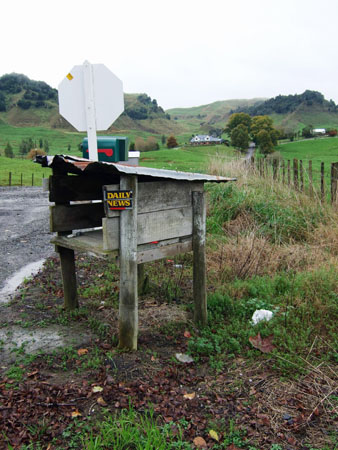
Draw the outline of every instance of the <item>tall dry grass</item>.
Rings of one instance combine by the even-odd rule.
[[[338,213],[336,208],[320,202],[319,195],[312,197],[299,192],[280,182],[275,180],[269,175],[263,178],[244,160],[229,162],[223,162],[218,159],[212,159],[208,171],[215,175],[237,178],[235,189],[245,193],[247,199],[238,210],[237,214],[230,220],[222,223],[223,239],[209,234],[209,246],[208,257],[209,279],[216,283],[230,281],[237,278],[243,279],[255,276],[268,275],[272,276],[281,271],[312,271],[324,266],[338,268]],[[273,240],[266,232],[262,231],[262,224],[258,225],[252,210],[256,200],[273,206],[284,215],[289,211],[300,219],[303,229],[298,231],[294,229],[294,239],[292,233],[287,239]],[[212,214],[213,205],[210,205],[210,214]]]

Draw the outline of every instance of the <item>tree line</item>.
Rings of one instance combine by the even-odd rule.
[[[24,156],[28,156],[33,152],[41,154],[47,154],[49,151],[49,143],[47,139],[43,139],[41,138],[37,141],[30,138],[22,139],[19,145],[19,155]],[[11,158],[15,157],[12,145],[7,141],[4,151],[4,156]]]

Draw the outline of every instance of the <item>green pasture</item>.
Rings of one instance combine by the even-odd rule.
[[[161,169],[166,169],[191,172],[196,172],[205,173],[208,168],[208,162],[211,157],[217,156],[224,162],[232,160],[236,157],[236,152],[233,148],[222,145],[214,145],[216,146],[186,147],[182,147],[175,149],[168,149],[151,152],[145,152],[141,154],[140,165],[150,167]]]
[[[309,161],[312,161],[313,184],[316,189],[320,190],[321,165],[322,161],[324,163],[325,183],[326,192],[330,192],[331,163],[338,162],[338,138],[318,138],[306,140],[290,142],[277,146],[276,151],[279,152],[286,163],[289,159],[292,169],[293,159],[296,159],[303,162],[304,178],[304,182],[305,188],[308,184],[309,178],[308,174]]]

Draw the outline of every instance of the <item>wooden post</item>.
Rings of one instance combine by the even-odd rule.
[[[312,166],[312,161],[309,161],[308,165],[309,181],[309,194],[312,198],[314,193],[313,188],[313,183]]]
[[[277,171],[278,163],[277,159],[273,159],[273,180],[276,181],[277,179]]]
[[[138,296],[142,295],[146,293],[149,287],[149,280],[148,276],[145,275],[145,263],[141,263],[137,265],[137,276],[138,292]]]
[[[297,191],[299,189],[298,182],[298,161],[297,159],[293,159],[293,173],[294,183],[294,187]]]
[[[285,162],[283,159],[282,164],[282,183],[285,184]]]
[[[32,186],[34,186],[34,173],[32,173]]]
[[[331,166],[331,204],[335,204],[337,200],[337,196],[338,178],[338,163],[332,163]]]
[[[325,175],[324,162],[321,162],[321,201],[324,202],[325,198]]]
[[[64,295],[64,306],[66,310],[73,310],[78,307],[77,286],[75,265],[75,261],[74,250],[59,246],[58,245],[58,250],[60,257],[62,279],[63,283]]]
[[[9,173],[9,184],[7,185],[11,186],[12,173],[10,171]]]
[[[303,193],[304,189],[304,180],[303,165],[303,161],[301,160],[299,161],[300,175],[300,189]]]
[[[23,185],[23,174],[21,173],[20,181],[21,183],[21,188]]]
[[[287,163],[287,174],[288,182],[288,186],[290,186],[291,182],[291,175],[290,160],[288,160]]]
[[[207,310],[206,287],[206,255],[205,250],[206,228],[206,213],[205,196],[204,192],[192,192],[193,208],[193,292],[195,309],[194,310],[194,321],[199,324],[204,325],[207,323]]]
[[[119,349],[137,350],[138,320],[137,263],[137,176],[129,176],[123,175],[120,180],[120,190],[131,190],[133,193],[133,209],[121,211],[120,220],[120,290],[119,313]]]

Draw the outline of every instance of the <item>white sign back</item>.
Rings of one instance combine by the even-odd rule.
[[[88,131],[89,155],[90,159],[97,159],[96,130],[106,130],[119,116],[123,112],[124,108],[123,88],[122,81],[117,77],[103,64],[96,64],[92,65],[86,62],[82,65],[74,66],[70,73],[65,77],[58,87],[59,95],[59,111],[61,115],[79,131]],[[91,151],[92,147],[96,147],[96,156]]]

